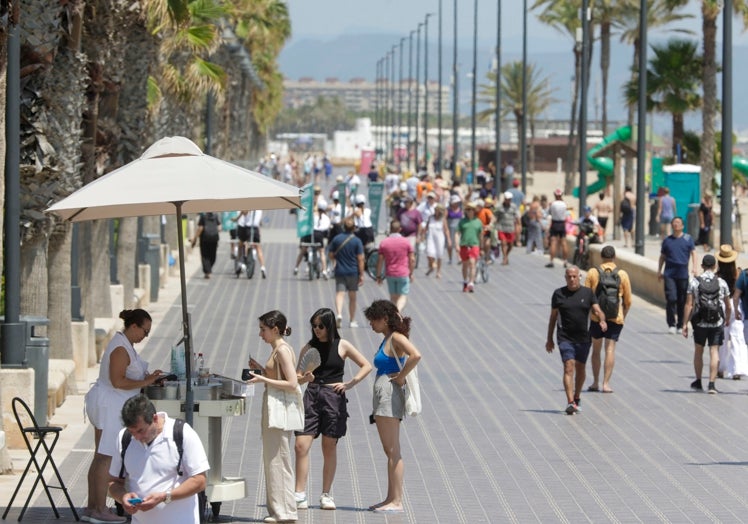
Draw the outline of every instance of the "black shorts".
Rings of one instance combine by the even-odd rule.
[[[345,436],[347,429],[347,400],[346,395],[337,393],[330,387],[309,382],[304,397],[305,423],[303,432],[295,432],[296,435],[311,435],[315,438],[321,434],[328,437],[337,439]]]
[[[598,339],[602,338],[617,341],[623,328],[623,325],[612,322],[607,322],[607,330],[603,333],[598,322],[593,322],[590,323],[589,333],[593,339]]]
[[[236,240],[237,238],[237,228],[232,228],[234,229],[229,230],[230,238],[232,240]]]
[[[724,338],[724,327],[705,327],[693,326],[693,337],[696,344],[701,346],[718,347],[722,345]]]
[[[238,226],[237,231],[238,239],[243,242],[249,242],[250,240],[254,243],[261,243],[260,228],[253,226]]]
[[[300,238],[300,243],[305,244],[309,244],[313,242],[317,244],[324,245],[324,240],[326,237],[326,231],[314,230],[313,235],[306,235]]]
[[[554,237],[565,238],[566,234],[566,225],[565,221],[552,221],[551,224],[549,234],[550,232],[550,237]]]

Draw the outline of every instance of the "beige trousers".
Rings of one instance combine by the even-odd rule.
[[[292,431],[285,431],[268,427],[267,389],[263,395],[261,432],[263,448],[263,461],[266,480],[266,502],[269,515],[280,521],[297,520],[296,504],[294,495],[295,483],[295,477],[292,459],[292,450],[291,443]]]

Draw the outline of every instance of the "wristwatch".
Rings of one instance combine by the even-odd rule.
[[[164,504],[168,504],[172,502],[172,493],[171,489],[170,489],[166,491],[165,495]]]

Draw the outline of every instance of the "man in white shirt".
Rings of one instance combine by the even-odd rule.
[[[554,265],[554,258],[560,244],[563,257],[563,265],[566,269],[568,265],[568,246],[566,240],[566,218],[568,209],[566,204],[563,200],[563,193],[561,189],[554,190],[555,201],[549,207],[549,212],[551,220],[551,224],[549,232],[550,238],[550,262],[545,266],[552,268]]]
[[[206,473],[210,467],[205,451],[198,435],[188,424],[184,424],[183,429],[181,462],[174,436],[175,420],[163,412],[157,413],[155,407],[149,399],[142,394],[129,399],[123,406],[122,417],[125,428],[119,433],[117,453],[113,454],[110,469],[109,494],[131,515],[133,524],[200,523],[200,518],[197,494],[205,489],[207,482]],[[122,458],[122,442],[124,432],[130,432],[132,438]],[[124,463],[125,478],[119,478]]]

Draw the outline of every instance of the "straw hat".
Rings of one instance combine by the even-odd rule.
[[[735,261],[738,255],[738,253],[733,249],[731,245],[728,244],[724,244],[720,246],[719,252],[716,256],[717,260],[721,262],[727,263]]]

